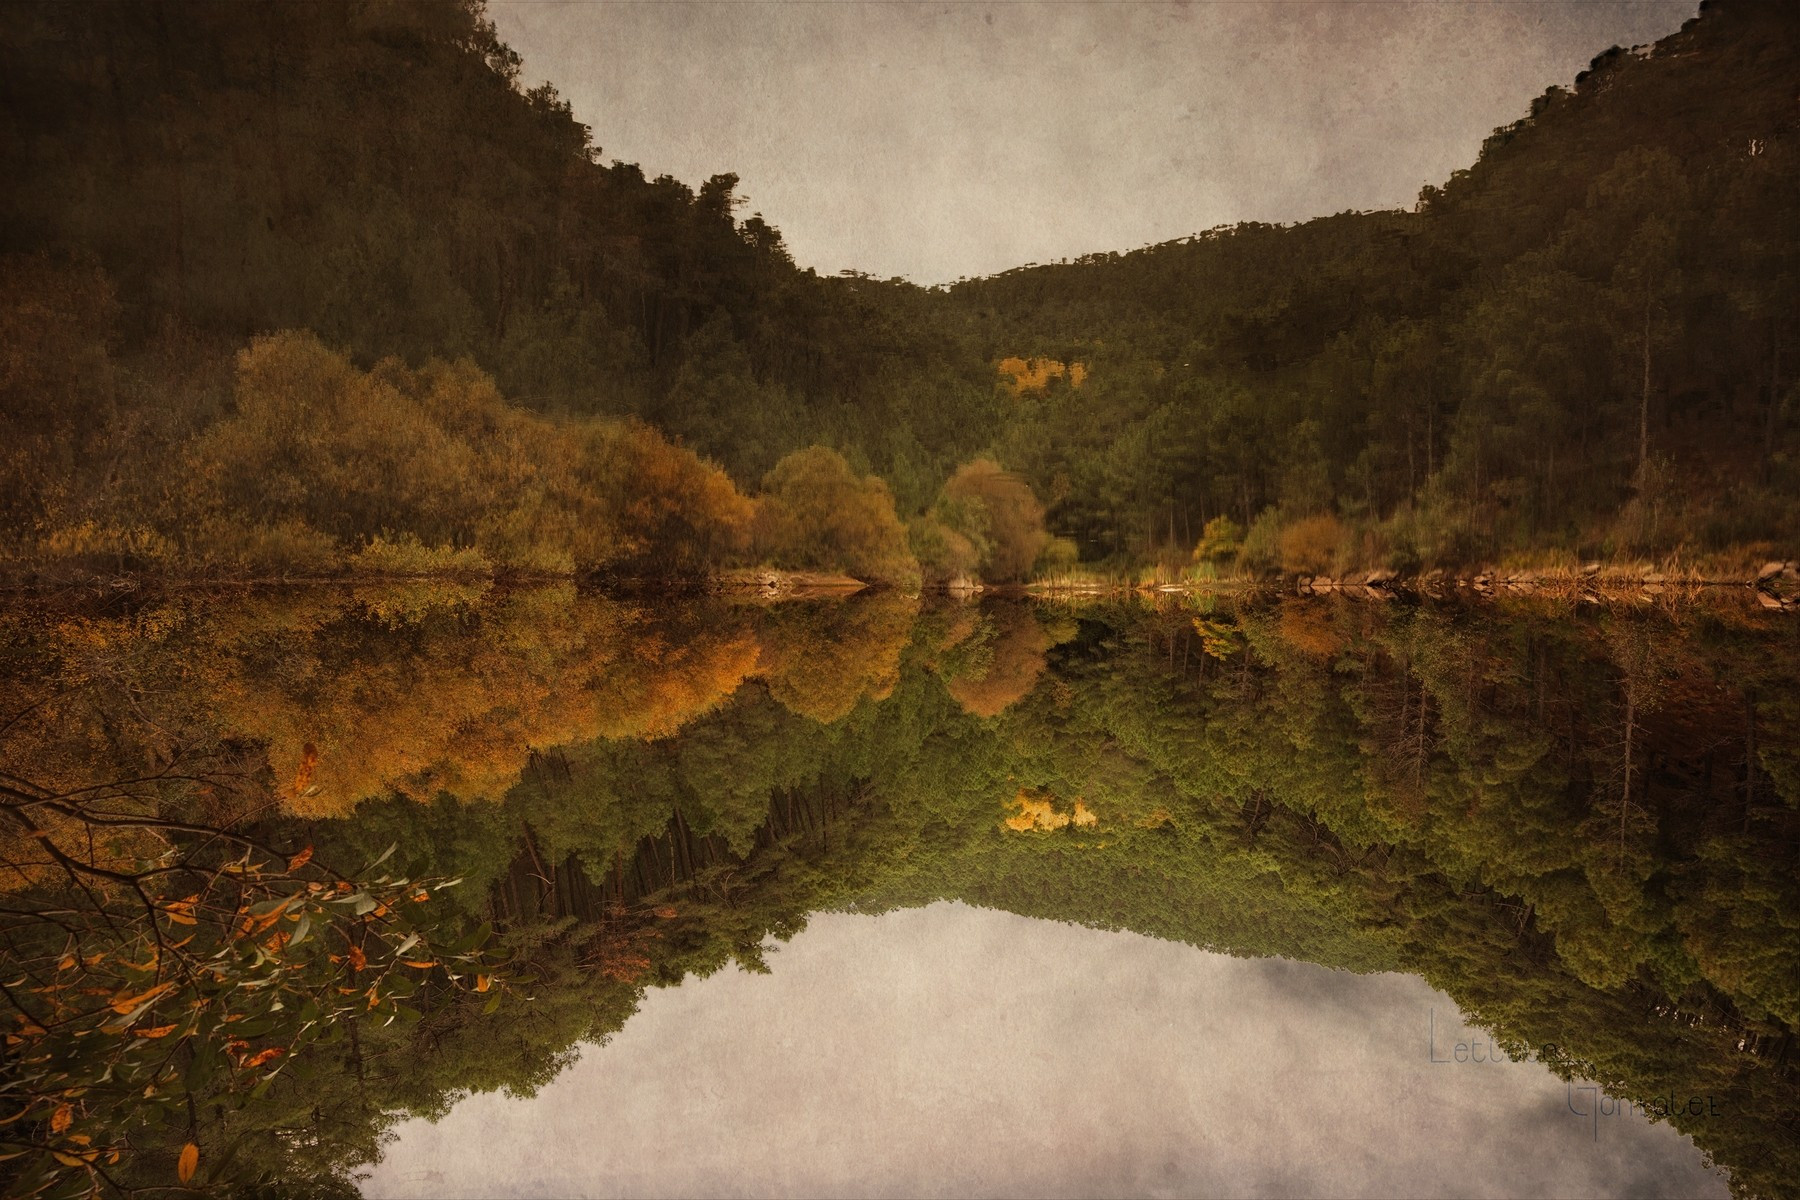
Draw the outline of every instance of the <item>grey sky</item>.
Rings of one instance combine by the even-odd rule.
[[[1726,1196],[1726,1189],[1687,1137],[1632,1113],[1586,1119],[1571,1112],[1567,1087],[1537,1063],[1455,1062],[1454,1043],[1487,1036],[1461,1028],[1454,1004],[1415,977],[1361,976],[1283,960],[1238,960],[1135,934],[1109,933],[943,903],[876,917],[825,914],[771,956],[767,977],[730,970],[650,994],[624,1028],[528,1101],[489,1094],[463,1100],[441,1123],[407,1122],[365,1188],[367,1197],[788,1196]]]
[[[1645,43],[1673,31],[1698,8],[1694,0],[1485,3],[906,4],[629,4],[553,0],[489,0],[500,33],[523,55],[527,82],[554,81],[606,154],[691,183],[734,170],[751,205],[784,232],[798,262],[828,272],[851,268],[930,283],[1095,251],[1128,249],[1240,220],[1290,221],[1343,210],[1411,205],[1421,186],[1468,164],[1491,129],[1516,119],[1549,84],[1566,84],[1608,45]]]

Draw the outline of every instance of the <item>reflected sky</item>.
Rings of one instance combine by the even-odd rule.
[[[731,970],[646,994],[639,1012],[605,1047],[592,1048],[533,1099],[471,1096],[437,1124],[409,1120],[365,1183],[366,1197],[1064,1195],[1727,1196],[1726,1186],[1685,1136],[1634,1113],[1582,1117],[1594,1104],[1534,1063],[1457,1062],[1456,1044],[1485,1042],[1443,994],[1408,975],[1361,976],[1285,960],[1236,959],[1134,934],[1102,932],[949,903],[877,916],[826,914],[769,957],[771,976]]]

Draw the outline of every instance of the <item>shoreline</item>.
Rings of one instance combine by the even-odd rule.
[[[1339,595],[1359,600],[1537,597],[1587,603],[1632,603],[1742,590],[1768,611],[1800,611],[1800,562],[1771,562],[1750,579],[1683,576],[1659,570],[1606,569],[1443,572],[1405,575],[1386,569],[1337,577],[1325,575],[1132,582],[1078,579],[999,584],[924,584],[917,593],[973,600],[982,596],[1043,599],[1164,596],[1269,595],[1294,598]],[[849,595],[868,590],[888,590],[892,585],[868,583],[840,573],[733,567],[709,577],[615,577],[544,572],[457,572],[215,575],[83,572],[0,581],[0,596],[21,598],[81,592],[118,597],[147,592],[257,591],[286,588],[446,585],[479,588],[568,584],[623,594],[707,594],[770,599]]]

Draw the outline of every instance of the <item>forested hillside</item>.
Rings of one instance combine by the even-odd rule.
[[[1246,551],[1263,567],[1284,558],[1277,529],[1323,513],[1340,521],[1325,554],[1375,565],[1466,564],[1529,548],[1589,555],[1701,552],[1800,532],[1795,347],[1800,338],[1800,104],[1800,12],[1778,4],[1716,3],[1657,46],[1604,52],[1569,88],[1551,87],[1517,123],[1494,132],[1474,166],[1423,192],[1415,212],[1345,213],[1291,228],[1239,225],[1145,250],[1011,272],[957,286],[952,299],[987,351],[1085,362],[1090,378],[1079,391],[1048,387],[1010,423],[1002,457],[1053,498],[1052,524],[1080,539],[1084,553],[1184,553],[1216,516],[1256,530]]]
[[[823,279],[794,267],[772,225],[741,213],[729,173],[691,187],[603,157],[550,85],[528,89],[477,3],[405,4],[353,1],[323,6],[187,2],[16,5],[0,34],[0,327],[7,355],[0,376],[0,533],[17,567],[67,560],[114,570],[313,573],[342,567],[372,545],[391,567],[649,571],[769,557],[748,540],[748,492],[788,452],[819,442],[847,452],[857,479],[878,468],[908,514],[923,510],[944,480],[992,439],[992,368],[924,322],[924,291],[867,279]],[[392,391],[417,368],[438,381],[408,404]],[[667,525],[653,553],[614,525]],[[632,443],[667,467],[651,473],[607,443]],[[594,494],[597,475],[629,481],[633,494]],[[660,511],[691,481],[685,522]],[[900,527],[889,506],[877,544]]]
[[[365,0],[313,6],[182,2],[14,5],[0,34],[0,436],[0,544],[13,575],[60,561],[129,572],[339,571],[359,557],[395,568],[658,573],[766,562],[888,580],[1027,577],[1083,561],[1117,571],[1314,572],[1640,556],[1732,568],[1791,547],[1800,525],[1795,383],[1800,20],[1784,5],[1721,1],[1655,48],[1605,53],[1570,89],[1553,88],[1413,212],[1342,213],[1294,227],[1236,226],[1165,245],[937,288],[798,269],[769,217],[744,214],[729,172],[692,186],[607,157],[550,84],[532,87],[476,1],[414,5]],[[979,476],[1028,485],[1046,523],[998,546],[1003,504],[974,511],[943,485],[971,463]],[[831,512],[848,486],[874,523],[850,533],[754,515],[758,489],[788,489],[787,511]],[[268,418],[268,397],[324,360],[335,356],[334,381]],[[840,469],[771,473],[784,456],[818,444],[842,457]],[[677,477],[694,481],[685,518],[642,533]],[[453,377],[461,383],[406,406],[380,388]],[[675,463],[640,495],[635,488],[631,452]]]

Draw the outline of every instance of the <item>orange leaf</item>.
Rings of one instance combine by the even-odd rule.
[[[133,1031],[136,1036],[151,1039],[161,1038],[168,1035],[176,1029],[176,1024],[169,1024],[152,1028],[141,1028]]]
[[[307,791],[315,776],[319,755],[316,746],[309,742],[303,745],[302,753],[297,772],[290,786],[290,796],[297,798]]]
[[[288,861],[287,868],[290,873],[297,871],[311,860],[315,849],[310,845],[297,853]]]
[[[367,967],[366,955],[360,947],[350,946],[348,950],[348,958],[353,971],[359,971]]]
[[[285,1053],[284,1047],[272,1047],[261,1051],[244,1062],[242,1066],[246,1069],[253,1069],[261,1066]]]
[[[179,1155],[177,1166],[177,1173],[178,1181],[186,1185],[192,1178],[198,1165],[200,1151],[198,1146],[191,1142],[185,1145]]]
[[[404,965],[422,969],[427,969],[437,966],[436,960],[401,960]]]
[[[657,906],[653,911],[655,916],[662,919],[672,919],[678,917],[678,912],[673,906]]]
[[[488,991],[492,981],[491,975],[482,974],[478,975],[475,990],[479,993]]]
[[[121,1014],[126,1014],[171,990],[176,986],[174,982],[165,982],[135,996],[119,996],[111,1005],[112,1010]]]
[[[72,1122],[73,1114],[72,1105],[65,1103],[58,1106],[54,1112],[50,1122],[52,1131],[56,1133],[61,1133],[67,1130]]]
[[[246,916],[238,930],[238,937],[252,937],[260,935],[262,931],[276,923],[282,917],[282,910],[277,909],[260,917],[254,917]]]

